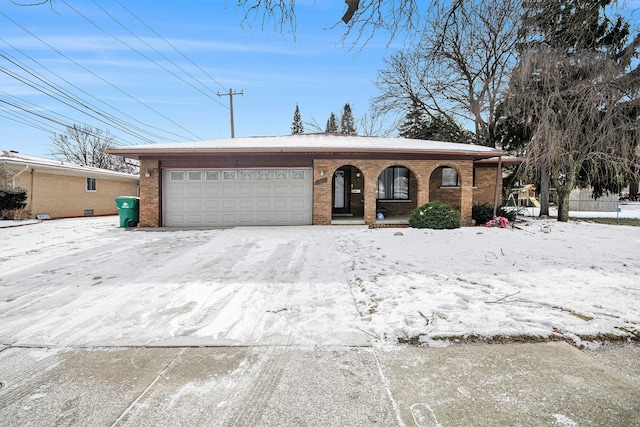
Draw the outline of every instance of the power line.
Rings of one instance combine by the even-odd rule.
[[[101,110],[97,107],[80,99],[79,97],[72,97],[69,91],[60,87],[50,80],[35,71],[19,60],[8,53],[4,52],[4,54],[12,58],[12,60],[8,60],[32,75],[37,74],[37,78],[53,88],[59,93],[68,98],[82,105],[86,103],[91,107],[92,111],[98,110],[99,114],[124,126],[126,130],[134,129],[158,139],[168,141],[173,141],[173,139],[156,134],[145,130],[137,126],[127,122]],[[0,40],[51,74],[72,87],[139,124],[179,138],[183,138],[182,136],[172,132],[164,130],[152,125],[144,123],[116,108],[79,87],[63,77],[49,69],[5,40],[0,38]]]
[[[76,124],[80,124],[86,127],[92,127],[87,124],[58,113],[53,112],[49,109],[39,106],[35,104],[15,97],[5,92],[0,93],[9,100],[4,100],[0,99],[0,103],[8,105],[13,109],[0,109],[7,114],[1,115],[8,119],[19,123],[26,124],[34,128],[50,132],[64,132],[67,128]],[[131,143],[114,134],[118,145],[131,145]],[[53,127],[49,122],[59,125],[59,128]],[[131,135],[139,139],[144,139],[135,135]],[[30,105],[25,107],[25,103]],[[11,117],[7,115],[11,113]]]
[[[193,65],[198,68],[201,72],[220,86],[221,89],[226,90],[226,88],[217,80],[213,77],[197,64],[193,61],[166,39],[138,17],[132,12],[118,1],[119,0],[114,0],[117,4],[125,10],[162,40]]]
[[[43,40],[9,17],[4,12],[0,11],[0,14],[33,37],[51,49],[59,55],[91,74],[115,89],[138,103],[148,109],[152,111],[190,134],[199,140],[203,139],[166,116],[148,105],[142,102],[136,98],[113,84],[71,58],[70,58]]]
[[[144,58],[170,74],[214,101],[224,107],[221,103],[202,90],[175,73],[164,66],[127,43],[101,27],[69,4],[64,0],[59,0],[96,28],[109,36],[131,50],[135,52]],[[127,31],[130,31],[127,29],[110,15],[101,7],[100,7],[104,12]],[[135,37],[158,53],[155,49],[142,40],[134,34],[129,32]],[[170,62],[173,62],[161,54],[159,54]],[[206,87],[204,84],[200,83],[201,85]],[[188,74],[187,72],[181,69],[184,72]]]
[[[29,71],[17,65],[24,71],[32,75],[45,84],[45,86],[29,80],[25,77],[3,67],[0,67],[1,72],[46,95],[65,105],[107,125],[112,125],[122,131],[151,143],[156,142],[146,137],[144,137],[121,124],[119,119],[110,116],[106,116],[110,120],[105,120],[104,114],[93,109],[83,103],[82,101],[71,96],[67,93],[61,92],[60,89],[52,86]],[[0,53],[0,56],[12,62],[4,54]],[[80,105],[82,109],[75,105],[76,104]],[[49,86],[52,90],[46,88]]]
[[[93,3],[115,22],[130,34],[142,43],[151,49],[159,55],[191,78],[205,89],[215,94],[207,85],[203,83],[186,70],[141,38],[134,33],[125,26],[111,14],[101,6],[93,0]],[[197,67],[195,63],[188,58],[147,25],[143,23],[143,24],[152,31],[179,53]],[[214,98],[211,98],[208,94],[204,94],[225,108],[228,108]],[[166,70],[162,65],[156,63],[154,60],[150,60],[162,68]],[[139,18],[132,14],[126,7],[125,9],[141,22]],[[132,49],[141,55],[146,58],[146,56],[134,49]],[[205,71],[198,67],[201,71]],[[172,75],[175,75],[168,70]],[[120,41],[117,37],[116,40]],[[190,84],[185,81],[185,83]],[[180,77],[176,76],[181,79]]]

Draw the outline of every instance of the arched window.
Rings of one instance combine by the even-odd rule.
[[[399,166],[393,166],[384,170],[380,175],[378,179],[377,195],[377,199],[382,200],[409,200],[409,171],[407,168]]]

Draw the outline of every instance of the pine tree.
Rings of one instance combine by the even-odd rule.
[[[304,132],[304,127],[301,118],[301,116],[298,104],[296,104],[295,112],[294,113],[293,122],[291,128],[291,134],[303,134]]]
[[[332,112],[327,122],[325,130],[325,133],[338,133],[338,128],[335,114]]]
[[[424,117],[424,112],[422,108],[414,102],[411,109],[407,114],[404,122],[399,129],[399,135],[402,137],[412,139],[427,139],[425,136],[425,131],[426,121]]]
[[[341,117],[339,133],[349,135],[357,135],[357,131],[355,125],[354,119],[351,108],[349,103],[346,103],[344,106],[343,112]]]
[[[463,130],[459,125],[443,115],[437,115],[429,117],[425,117],[425,111],[415,102],[406,116],[405,122],[400,126],[399,135],[406,138],[452,142],[459,142],[470,143],[474,137],[471,132]]]

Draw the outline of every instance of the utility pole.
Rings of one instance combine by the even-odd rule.
[[[234,92],[231,88],[228,93],[222,93],[222,94],[218,92],[217,95],[221,97],[224,96],[229,96],[230,104],[230,120],[231,134],[231,138],[235,138],[234,129],[234,124],[233,103],[233,96],[236,95],[243,95],[243,91],[238,92]]]

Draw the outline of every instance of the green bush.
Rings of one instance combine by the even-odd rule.
[[[484,225],[489,220],[493,219],[493,206],[486,203],[482,204],[477,204],[472,207],[472,218],[476,223],[478,225]],[[515,222],[517,215],[517,210],[506,210],[501,205],[497,210],[496,216],[501,216],[507,218],[511,223]]]
[[[4,189],[0,191],[0,212],[3,218],[13,218],[14,214],[14,211],[22,209],[26,206],[26,196],[27,198],[26,190],[18,189]]]
[[[409,220],[409,225],[414,228],[447,229],[459,228],[461,224],[461,217],[459,212],[453,209],[448,205],[441,202],[434,201],[426,204],[413,211]]]

